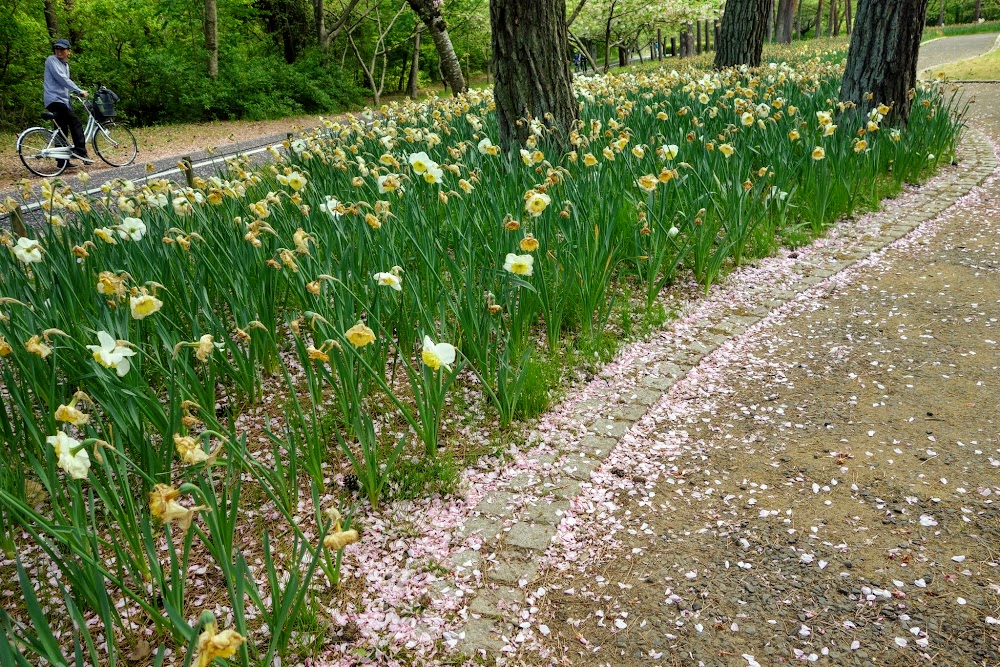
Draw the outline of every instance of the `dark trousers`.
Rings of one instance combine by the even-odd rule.
[[[85,137],[83,128],[81,122],[74,113],[71,107],[61,102],[53,102],[47,106],[48,111],[54,114],[56,123],[65,132],[68,127],[71,134],[74,146],[74,151],[82,155],[87,156],[87,151]]]

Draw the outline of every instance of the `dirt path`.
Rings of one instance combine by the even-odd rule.
[[[930,41],[921,46],[918,62],[918,71],[927,68],[934,67],[984,54],[992,48],[998,35],[997,33],[984,33],[978,34],[941,38]]]
[[[1000,410],[997,403],[1000,369],[1000,174],[995,173],[983,186],[907,237],[807,292],[708,356],[624,437],[625,450],[597,471],[568,517],[575,526],[562,542],[586,546],[584,558],[557,544],[547,555],[550,564],[531,622],[541,630],[514,659],[515,664],[747,666],[815,662],[837,665],[1000,665]],[[997,139],[1000,91],[988,86],[977,89],[969,119]]]

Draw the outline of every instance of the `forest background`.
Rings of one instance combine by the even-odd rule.
[[[120,111],[134,126],[216,120],[255,120],[305,114],[334,113],[434,86],[443,81],[440,39],[428,39],[428,28],[440,28],[442,18],[466,82],[489,84],[490,56],[489,0],[82,0],[0,0],[0,107],[0,130],[18,130],[34,122],[41,110],[43,63],[55,38],[69,38],[73,45],[71,76],[86,89],[102,82],[121,96]],[[589,50],[594,62],[602,66],[654,55],[657,36],[662,35],[665,53],[684,22],[718,19],[724,0],[566,0],[572,43]],[[845,0],[775,1],[775,14],[792,5],[792,39],[841,34],[849,31]],[[972,23],[1000,19],[1000,0],[931,0],[927,25]],[[771,40],[782,38],[777,15]],[[215,18],[215,40],[210,37],[213,14]]]

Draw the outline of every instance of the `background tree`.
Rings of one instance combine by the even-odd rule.
[[[860,111],[867,112],[868,108],[883,103],[892,107],[892,115],[905,124],[910,108],[909,91],[915,86],[917,61],[928,0],[860,0],[857,12],[840,96],[842,100],[856,102]]]
[[[208,61],[207,72],[210,79],[216,79],[218,76],[218,35],[217,24],[218,20],[217,9],[217,0],[205,0],[205,16],[204,20],[205,46],[208,57]]]
[[[760,64],[767,21],[770,17],[772,0],[728,0],[725,6],[714,64],[716,69],[741,65],[757,66]]]
[[[461,68],[461,64],[452,44],[440,7],[442,3],[435,0],[407,0],[411,8],[420,18],[426,27],[433,41],[440,60],[441,71],[446,83],[455,95],[467,91],[467,85]]]
[[[565,141],[577,118],[577,103],[572,89],[569,57],[567,51],[568,37],[565,0],[490,0],[490,20],[492,32],[494,91],[500,146],[507,151],[526,142],[530,132],[529,123],[521,122],[528,117],[539,120],[552,129],[557,139]]]

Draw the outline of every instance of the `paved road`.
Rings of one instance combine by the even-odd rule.
[[[934,67],[983,54],[991,49],[998,37],[998,33],[985,33],[981,34],[969,35],[941,38],[931,41],[921,46],[918,61],[918,70]]]

